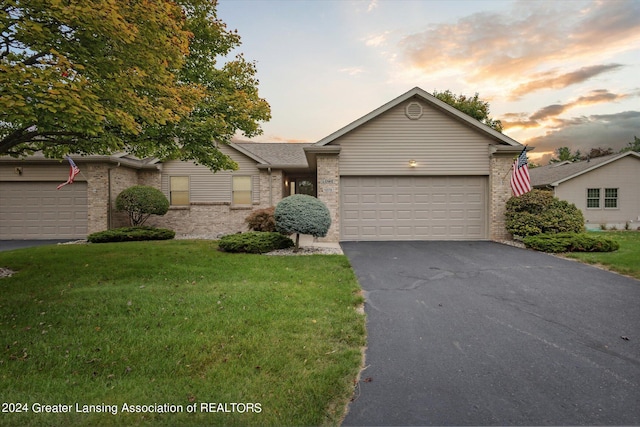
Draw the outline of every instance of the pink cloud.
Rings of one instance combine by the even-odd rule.
[[[527,75],[540,76],[539,68],[543,66],[583,56],[592,58],[594,53],[604,58],[608,54],[637,48],[640,38],[640,1],[627,0],[594,2],[585,10],[577,11],[575,2],[520,2],[512,13],[477,13],[461,19],[455,23],[435,25],[424,31],[406,36],[400,43],[403,58],[409,66],[430,70],[454,69],[465,70],[469,81],[478,82],[487,79],[509,79],[520,80]],[[561,84],[563,77],[566,84],[584,74],[603,72],[612,64],[557,76],[549,75],[550,79],[559,78],[555,84]]]

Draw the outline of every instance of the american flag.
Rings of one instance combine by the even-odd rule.
[[[510,185],[514,196],[518,197],[532,190],[528,168],[528,162],[526,152],[526,146],[513,164]]]
[[[80,171],[80,170],[73,160],[68,156],[66,156],[67,160],[69,161],[70,167],[69,177],[68,177],[67,181],[57,186],[58,190],[64,186],[68,184],[72,184],[76,175],[81,172]]]

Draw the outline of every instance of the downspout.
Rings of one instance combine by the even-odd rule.
[[[108,195],[107,200],[108,198],[107,215],[107,229],[111,229],[112,227],[112,201],[111,192],[112,188],[111,179],[111,172],[112,170],[120,167],[121,163],[117,161],[117,166],[108,168]]]
[[[273,206],[273,191],[272,172],[271,167],[268,168],[269,180],[269,206]]]

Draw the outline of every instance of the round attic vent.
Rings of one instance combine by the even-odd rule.
[[[420,118],[423,114],[423,109],[421,104],[417,102],[412,102],[407,105],[405,109],[405,113],[408,118],[412,120],[416,120]]]

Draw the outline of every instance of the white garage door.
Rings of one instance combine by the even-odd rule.
[[[85,238],[87,234],[87,184],[83,182],[75,182],[56,191],[57,182],[0,182],[0,239],[62,239]]]
[[[487,238],[486,228],[487,196],[487,177],[481,176],[471,177],[341,177],[341,240],[482,240]]]

